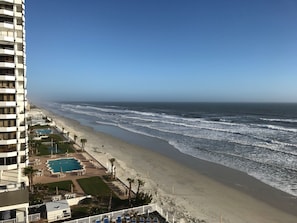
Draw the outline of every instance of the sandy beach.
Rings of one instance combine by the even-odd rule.
[[[91,128],[80,125],[77,121],[58,116],[42,109],[42,112],[53,119],[58,127],[63,128],[69,132],[72,139],[74,134],[78,136],[77,142],[86,137],[87,141],[85,150],[102,164],[106,166],[109,162],[108,159],[115,158],[116,172],[117,177],[125,182],[128,177],[145,181],[144,190],[153,194],[154,202],[159,204],[163,209],[174,215],[176,220],[183,219],[188,222],[198,222],[198,219],[208,222],[241,223],[253,222],[266,223],[277,223],[281,222],[292,223],[297,222],[297,198],[266,185],[240,172],[185,155],[175,150],[173,151],[167,143],[163,142],[164,147],[156,149],[156,151],[130,144],[124,141],[100,132],[95,131]],[[136,184],[134,188],[136,191]]]

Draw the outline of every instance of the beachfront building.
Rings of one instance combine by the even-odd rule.
[[[24,13],[24,0],[0,0],[0,222],[28,222],[28,209],[29,203],[28,192],[26,188],[28,180],[22,174],[22,169],[27,166],[28,162],[27,132],[26,121],[26,106],[27,102],[26,95],[26,74],[25,51],[25,33],[24,24],[25,20]]]

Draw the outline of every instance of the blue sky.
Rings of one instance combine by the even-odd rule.
[[[292,0],[136,0],[26,0],[26,22],[28,95],[30,100],[82,100],[105,101],[256,101],[297,102],[297,1]]]

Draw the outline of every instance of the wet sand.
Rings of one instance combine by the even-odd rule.
[[[75,133],[78,137],[77,142],[82,138],[87,138],[86,151],[105,166],[109,163],[108,159],[112,157],[116,158],[116,165],[117,175],[124,183],[128,177],[136,179],[141,179],[145,181],[144,190],[154,195],[154,201],[161,206],[177,219],[185,219],[189,221],[194,221],[198,219],[208,222],[232,222],[236,223],[245,222],[277,223],[278,222],[297,222],[297,198],[275,189],[241,172],[215,164],[201,160],[192,157],[181,153],[165,142],[157,139],[146,139],[146,137],[134,135],[138,140],[144,141],[150,145],[141,146],[133,144],[100,132],[95,131],[91,128],[85,126],[81,126],[77,121],[61,117],[48,112],[49,111],[42,111],[54,120],[58,126],[63,127],[70,132],[71,138]],[[127,137],[127,141],[132,141],[128,139],[134,136]],[[136,190],[136,184],[133,189]]]

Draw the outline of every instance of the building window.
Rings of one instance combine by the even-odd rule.
[[[0,67],[0,75],[8,75],[13,76],[14,74],[14,69],[1,69]]]
[[[27,156],[25,155],[23,156],[21,156],[21,163],[25,163],[27,159]]]
[[[15,156],[16,157],[12,157],[0,158],[0,165],[12,165],[17,164],[17,157]]]
[[[0,108],[0,114],[15,114],[16,112],[15,107],[7,107],[3,108]]]
[[[13,63],[14,61],[14,56],[0,56],[0,62],[8,62]]]
[[[13,145],[1,145],[0,148],[0,153],[3,152],[10,152],[17,151],[17,148],[15,144],[11,144]]]
[[[15,94],[0,94],[0,101],[15,101]]]

